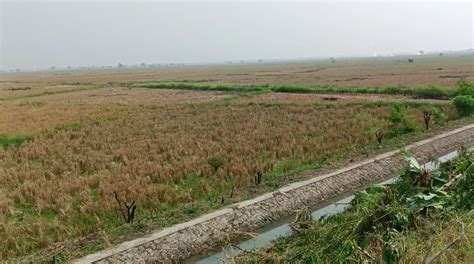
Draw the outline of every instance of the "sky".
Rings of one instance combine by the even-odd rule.
[[[468,49],[473,47],[473,21],[474,5],[472,1],[429,2],[383,1],[368,2],[358,1],[287,2],[251,1],[190,2],[134,1],[48,1],[0,0],[0,69],[5,70],[18,68],[32,70],[52,67],[116,65],[120,63],[127,65],[143,63],[197,63],[268,59],[317,58],[348,56],[368,56],[407,52]]]

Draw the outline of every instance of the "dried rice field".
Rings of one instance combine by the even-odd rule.
[[[223,66],[205,66],[161,67],[151,69],[113,70],[105,70],[70,72],[23,74],[9,76],[7,82],[0,83],[0,87],[17,87],[19,83],[32,87],[39,84],[46,85],[70,84],[76,82],[94,84],[99,83],[137,81],[183,81],[204,83],[269,84],[330,85],[336,85],[342,87],[373,87],[389,85],[396,85],[409,87],[434,85],[439,86],[454,87],[459,78],[464,78],[470,82],[474,82],[474,59],[472,55],[446,55],[442,56],[388,57],[382,58],[336,59],[336,63],[331,63],[327,60],[321,60],[290,63],[275,63],[267,62],[251,64],[245,64],[235,63]],[[413,58],[415,63],[407,63],[408,58]]]
[[[55,255],[65,260],[94,251],[121,240],[191,218],[219,207],[277,187],[290,180],[288,174],[314,169],[345,157],[347,153],[370,153],[375,149],[386,149],[401,141],[412,141],[415,136],[422,137],[423,111],[436,107],[445,115],[450,123],[433,123],[431,130],[436,131],[467,120],[458,118],[456,111],[447,101],[409,99],[402,96],[378,95],[328,95],[271,93],[240,93],[134,88],[104,85],[109,82],[154,80],[256,84],[268,83],[335,84],[335,80],[368,75],[367,79],[337,82],[336,85],[375,86],[380,84],[419,85],[431,84],[453,86],[452,82],[435,74],[465,75],[472,80],[472,69],[463,59],[410,65],[406,68],[394,61],[381,68],[365,61],[359,66],[351,61],[325,65],[296,64],[257,66],[235,66],[153,70],[26,74],[2,76],[5,80],[0,83],[0,140],[6,142],[0,148],[0,238],[0,260],[9,260],[34,254],[33,260],[46,260]],[[367,128],[376,127],[388,133],[392,125],[386,118],[393,112],[393,106],[409,102],[408,114],[420,128],[417,132],[400,138],[394,137],[380,145]],[[136,201],[138,205],[135,223],[127,226],[118,213],[114,191],[124,201]],[[263,183],[256,187],[254,177],[259,172],[263,174]],[[90,248],[71,240],[85,238]],[[385,75],[392,71],[397,75]]]

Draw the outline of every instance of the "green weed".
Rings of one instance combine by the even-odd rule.
[[[28,136],[0,136],[0,147],[4,149],[5,149],[11,146],[19,146],[32,138]]]

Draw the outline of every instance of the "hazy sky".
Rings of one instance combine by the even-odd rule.
[[[244,60],[342,56],[368,56],[398,52],[415,52],[419,50],[446,50],[467,49],[473,47],[473,2],[392,2],[387,3],[373,2],[258,2],[161,2],[139,1],[134,2],[94,1],[77,2],[1,0],[1,48],[0,67],[5,70],[13,68],[34,69],[58,66],[116,65],[120,62],[125,64],[152,63],[221,62],[229,60]]]

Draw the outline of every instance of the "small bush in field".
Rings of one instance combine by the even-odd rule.
[[[227,160],[224,156],[220,155],[216,155],[209,157],[207,160],[208,164],[216,171],[221,167],[227,162]]]
[[[468,82],[463,79],[460,79],[457,84],[458,84],[458,95],[467,95],[474,96],[474,84]]]
[[[390,114],[385,118],[391,122],[389,136],[393,137],[404,134],[415,132],[419,130],[419,126],[413,116],[410,115],[408,108],[400,105],[394,105],[391,110]]]
[[[384,133],[383,129],[379,126],[378,125],[375,125],[365,128],[364,132],[370,135],[375,137],[379,145],[380,144],[381,144],[383,139]]]
[[[442,125],[446,123],[448,119],[444,112],[443,111],[436,107],[432,107],[432,108],[430,111],[431,114],[434,122],[435,124]]]
[[[474,96],[465,95],[463,96],[458,96],[453,99],[453,102],[458,112],[461,116],[468,116],[473,114],[474,112]]]

